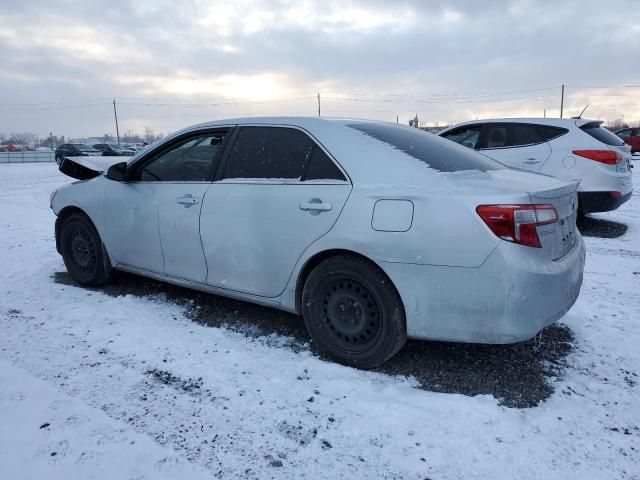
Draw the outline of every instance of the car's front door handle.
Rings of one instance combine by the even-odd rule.
[[[185,195],[177,198],[176,203],[184,205],[186,209],[187,208],[198,203],[199,203],[199,198],[195,197],[190,194]]]
[[[531,164],[541,163],[539,162],[541,161],[535,158],[531,157],[530,157],[525,160],[524,163],[532,165]]]
[[[313,214],[318,214],[324,211],[329,211],[332,209],[332,205],[329,203],[325,203],[318,199],[312,199],[306,202],[301,202],[299,206],[300,210],[307,211]]]

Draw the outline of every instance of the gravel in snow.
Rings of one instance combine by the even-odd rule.
[[[327,362],[316,352],[297,316],[124,275],[104,289],[84,290],[71,282],[53,244],[53,215],[48,208],[48,193],[67,180],[50,164],[0,165],[0,456],[0,478],[359,478],[640,478],[640,408],[637,402],[640,362],[640,201],[635,197],[616,212],[594,216],[581,223],[588,249],[584,286],[576,306],[558,323],[530,342],[511,346],[483,346],[411,341],[396,359],[374,372],[364,372]]]

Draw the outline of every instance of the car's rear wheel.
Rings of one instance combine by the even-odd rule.
[[[112,268],[107,253],[97,231],[90,220],[83,214],[73,214],[64,220],[60,230],[62,255],[67,270],[78,283],[88,286],[99,286],[104,284],[110,279]]]
[[[344,254],[329,258],[317,266],[310,274],[305,283],[302,298],[302,307],[305,323],[313,339],[326,354],[339,363],[365,369],[375,367],[385,362],[399,351],[406,341],[406,323],[404,309],[399,294],[387,276],[378,267],[360,256]]]

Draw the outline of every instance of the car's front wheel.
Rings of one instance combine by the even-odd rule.
[[[318,265],[310,274],[303,289],[302,306],[304,320],[312,338],[327,355],[339,363],[364,369],[373,368],[385,362],[399,351],[406,342],[406,323],[404,309],[399,294],[387,276],[378,267],[367,260],[355,255],[339,255],[330,258]]]
[[[77,282],[86,286],[99,286],[104,284],[110,279],[112,268],[107,253],[97,231],[90,220],[83,214],[73,214],[64,220],[60,230],[60,238],[63,260],[68,271]]]

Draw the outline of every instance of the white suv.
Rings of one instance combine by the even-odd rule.
[[[538,172],[568,180],[579,180],[579,205],[581,214],[614,210],[630,198],[632,192],[631,165],[631,148],[614,134],[602,127],[600,121],[577,119],[554,119],[530,118],[526,119],[496,119],[466,122],[447,128],[438,135],[473,149],[510,167]]]

